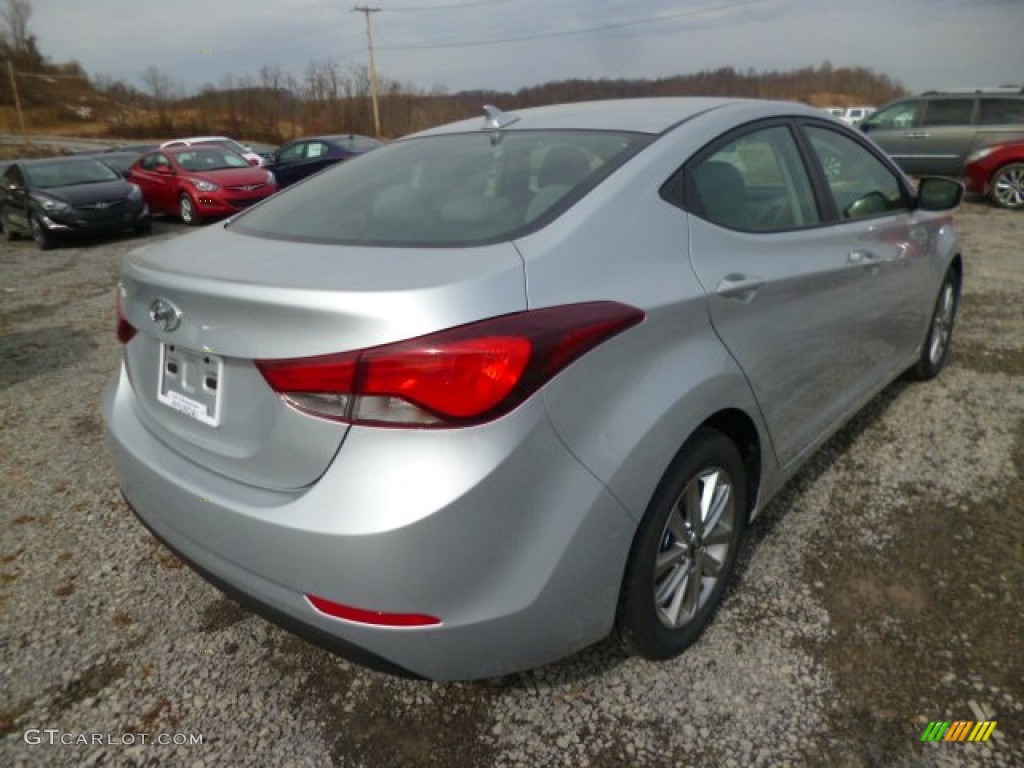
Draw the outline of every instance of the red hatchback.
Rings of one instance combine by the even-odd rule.
[[[188,225],[199,225],[203,220],[231,215],[256,203],[278,191],[278,186],[272,173],[250,165],[244,158],[233,151],[217,145],[197,145],[186,147],[159,149],[143,155],[130,167],[130,179],[140,187],[146,201],[153,212],[177,215]]]
[[[969,193],[989,198],[995,205],[1010,209],[1024,209],[1024,141],[1013,141],[987,146],[973,153],[966,159],[963,174],[963,180]]]

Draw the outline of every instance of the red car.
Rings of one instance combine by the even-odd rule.
[[[1010,209],[1024,209],[1024,141],[1013,141],[987,146],[973,153],[966,159],[963,174],[968,193],[988,197],[995,205]]]
[[[272,173],[249,164],[242,156],[231,150],[217,145],[197,145],[185,147],[159,149],[143,155],[129,169],[130,180],[140,187],[146,201],[153,212],[177,215],[188,225],[199,225],[203,220],[231,215],[256,203],[278,191],[278,186]]]

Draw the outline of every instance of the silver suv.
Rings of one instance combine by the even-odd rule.
[[[1024,139],[1024,88],[997,88],[968,91],[932,91],[888,104],[860,123],[860,127],[906,172],[913,175],[941,174],[958,177],[961,173],[965,158],[980,147],[1011,140]]]

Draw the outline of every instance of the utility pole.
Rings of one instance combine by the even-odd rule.
[[[26,132],[24,118],[20,103],[16,77],[12,62],[9,58],[7,65],[9,75],[16,109],[23,139],[26,145],[30,143]]]
[[[365,6],[355,6],[352,11],[363,13],[365,17],[368,42],[370,86],[375,133],[378,138],[381,134],[381,129],[378,102],[378,84],[370,14],[379,12],[382,8]]]

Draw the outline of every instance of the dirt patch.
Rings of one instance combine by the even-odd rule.
[[[446,768],[453,765],[493,765],[493,750],[488,747],[485,730],[488,720],[490,699],[498,690],[477,684],[442,684],[406,680],[363,670],[354,670],[350,664],[297,638],[274,633],[268,641],[274,646],[274,665],[285,674],[303,676],[294,705],[313,708],[323,738],[335,765],[409,765]],[[437,738],[443,732],[448,738]]]

